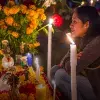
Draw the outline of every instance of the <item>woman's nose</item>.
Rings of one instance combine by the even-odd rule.
[[[74,27],[73,26],[72,22],[70,25],[70,28]]]

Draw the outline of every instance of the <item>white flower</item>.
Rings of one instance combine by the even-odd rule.
[[[45,0],[44,4],[43,5],[43,6],[48,7],[52,4],[56,4],[55,0]]]
[[[2,40],[2,44],[6,46],[8,45],[8,40]]]

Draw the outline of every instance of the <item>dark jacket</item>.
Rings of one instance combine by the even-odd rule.
[[[92,85],[95,91],[100,93],[100,85],[99,87],[100,81],[100,68],[95,69],[97,68],[95,67],[98,67],[100,64],[100,36],[95,36],[97,37],[90,37],[86,39],[85,37],[85,39],[83,38],[79,43],[80,46],[79,47],[80,51],[79,49],[79,52],[82,52],[82,56],[80,58],[79,60],[78,58],[76,70],[77,71],[77,75],[79,74],[83,74],[87,75],[87,76],[90,81],[90,82]],[[64,67],[69,74],[70,72],[70,53],[67,53],[64,58],[61,62],[62,62],[62,66],[64,66]]]

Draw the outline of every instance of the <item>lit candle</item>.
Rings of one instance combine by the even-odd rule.
[[[46,97],[46,86],[42,84],[40,84],[36,86],[36,100],[47,100]]]
[[[92,0],[90,0],[91,7],[93,5],[94,1]]]
[[[53,100],[56,100],[56,85],[55,80],[52,80],[53,88]]]
[[[27,58],[27,64],[28,66],[32,66],[33,64],[33,58],[31,53],[28,53],[26,54]]]
[[[75,44],[71,37],[71,34],[69,33],[68,32],[67,36],[71,43],[70,46],[70,59],[71,73],[71,90],[72,96],[72,100],[77,100],[77,88],[76,77],[76,73],[77,59],[77,49]]]
[[[81,5],[84,5],[86,3],[83,1],[82,0]]]
[[[39,81],[40,75],[40,69],[39,62],[38,58],[35,58],[36,70],[36,80]]]
[[[52,27],[53,19],[50,19],[48,27],[48,33],[49,31],[48,36],[48,56],[47,69],[47,76],[50,81],[50,76],[51,64],[51,58],[52,46]]]

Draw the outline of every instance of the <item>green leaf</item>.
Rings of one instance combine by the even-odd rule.
[[[48,34],[48,30],[45,28],[43,28],[43,31],[47,34]]]

